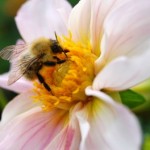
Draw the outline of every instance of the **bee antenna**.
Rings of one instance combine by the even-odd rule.
[[[55,37],[57,42],[58,42],[58,39],[56,31],[55,33]]]
[[[63,50],[64,55],[65,53],[66,58],[68,58],[68,57],[65,51]]]
[[[58,42],[58,37],[56,31],[53,33],[55,33],[55,37],[57,42]],[[65,54],[66,58],[68,57],[65,51],[61,48],[62,52]]]

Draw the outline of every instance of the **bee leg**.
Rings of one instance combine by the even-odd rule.
[[[57,57],[58,56],[53,56],[53,58],[57,60],[57,64],[60,64],[65,62],[67,60],[62,60]]]
[[[62,51],[66,52],[64,53],[68,53],[70,51],[66,49]]]
[[[53,61],[52,61],[49,61],[42,63],[46,66],[54,66],[58,63]]]
[[[36,74],[38,79],[39,80],[41,84],[43,84],[46,90],[51,91],[51,89],[44,80],[45,79],[41,76],[43,75],[41,75],[37,72]]]
[[[57,61],[57,64],[61,64],[65,62],[67,60],[61,60]]]
[[[60,61],[60,59],[56,56],[54,56],[52,57],[58,61]]]

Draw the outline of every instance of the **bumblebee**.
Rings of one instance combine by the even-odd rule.
[[[5,60],[9,60],[11,63],[12,64],[10,72],[8,81],[8,85],[10,85],[14,83],[23,76],[30,80],[38,79],[40,83],[44,85],[45,88],[49,91],[51,91],[51,89],[45,81],[39,71],[41,70],[43,66],[55,66],[55,65],[64,63],[67,59],[67,54],[68,50],[64,50],[59,44],[58,39],[54,40],[42,37],[33,41],[33,42],[29,44],[23,43],[21,44],[8,46],[1,50],[0,53],[0,57],[4,59]],[[58,52],[59,53],[64,53],[65,57],[65,59],[61,59],[57,57]]]

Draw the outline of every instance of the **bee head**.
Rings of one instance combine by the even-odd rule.
[[[52,43],[51,43],[50,47],[52,51],[54,54],[61,53],[62,52],[62,48],[59,46],[58,42],[54,40],[54,41],[51,40]]]
[[[60,53],[64,53],[66,57],[67,57],[66,53],[63,49],[59,44],[58,41],[55,40],[51,40],[51,44],[50,47],[53,53],[55,54]]]

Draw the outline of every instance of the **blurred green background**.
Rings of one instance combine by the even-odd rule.
[[[5,46],[12,45],[16,43],[16,40],[20,38],[20,36],[17,30],[14,20],[14,18],[18,9],[25,0],[0,0],[0,49],[4,48]],[[149,106],[146,110],[142,111],[137,111],[136,114],[139,119],[140,122],[143,130],[144,136],[145,141],[143,146],[143,150],[150,150],[150,111]],[[11,100],[17,94],[0,88],[0,111],[1,113],[4,107],[10,99]],[[0,74],[1,74],[8,71],[9,69],[9,62],[0,59]],[[80,0],[68,0],[72,5],[73,6]],[[149,90],[148,91],[150,94]],[[150,99],[149,100],[150,102]]]
[[[0,3],[0,49],[4,48],[6,46],[15,44],[16,40],[19,38],[19,34],[16,27],[14,20],[14,16],[15,16],[17,11],[21,4],[22,2],[23,4],[24,0],[1,0]],[[0,110],[1,112],[3,108],[9,100],[11,100],[16,94],[12,92],[4,90],[5,89],[0,89]],[[4,60],[0,59],[0,74],[1,74],[8,71],[9,69],[9,62]]]

